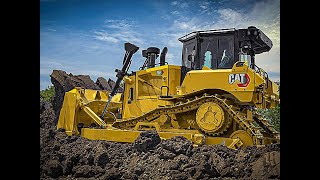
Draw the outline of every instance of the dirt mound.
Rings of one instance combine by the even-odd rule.
[[[167,140],[161,140],[156,131],[147,131],[142,133],[133,144],[91,140],[76,136],[67,136],[63,129],[56,130],[53,124],[54,120],[54,113],[51,105],[46,102],[40,102],[40,128],[40,175],[41,179],[98,179],[194,179],[224,178],[247,179],[280,179],[280,145],[272,145],[261,148],[253,147],[237,150],[233,150],[221,145],[214,145],[209,146],[205,145],[196,147],[190,141],[183,137],[177,137]]]
[[[78,75],[68,74],[64,71],[60,70],[53,70],[52,74],[50,75],[52,84],[54,85],[55,91],[55,95],[52,102],[54,111],[57,118],[61,110],[65,93],[66,92],[71,90],[76,87],[82,87],[87,89],[102,90],[106,90],[111,91],[111,90],[114,86],[115,82],[111,79],[107,80],[102,77],[97,78],[96,84],[88,75]],[[119,87],[117,92],[123,93],[123,88]],[[57,120],[56,117],[55,122],[56,124]]]
[[[97,79],[96,83],[100,89],[110,91],[112,90],[109,84],[108,85],[108,81],[102,77],[101,77],[97,78]]]

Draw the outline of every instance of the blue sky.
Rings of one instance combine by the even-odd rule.
[[[167,61],[172,64],[180,65],[182,44],[177,39],[187,33],[197,30],[202,30],[226,28],[244,28],[253,25],[262,30],[273,42],[273,47],[270,52],[256,56],[256,62],[258,66],[266,70],[273,81],[280,80],[280,0],[216,0],[212,1],[204,0],[148,0],[133,1],[119,0],[40,0],[40,89],[44,89],[51,85],[50,78],[53,69],[59,69],[75,75],[82,74],[87,74],[95,81],[98,76],[115,79],[114,68],[120,68],[125,51],[123,46],[124,42],[131,42],[141,48],[133,57],[133,61],[130,70],[137,70],[143,63],[144,59],[141,55],[141,50],[151,46],[155,46],[161,49],[166,46],[168,47]]]

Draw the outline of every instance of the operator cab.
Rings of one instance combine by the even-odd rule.
[[[188,34],[178,39],[183,43],[181,75],[181,82],[182,82],[187,72],[191,70],[199,70],[206,66],[211,69],[231,69],[236,61],[247,61],[251,69],[256,68],[254,55],[269,51],[272,47],[272,41],[260,30],[255,27],[251,26],[246,29],[223,29],[219,30],[197,31]]]

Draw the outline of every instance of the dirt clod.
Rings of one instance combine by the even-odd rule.
[[[51,160],[47,162],[46,169],[46,173],[51,177],[56,178],[62,175],[63,175],[63,170],[61,165],[58,160]]]
[[[160,136],[158,134],[155,130],[151,131],[148,131],[142,132],[138,138],[137,138],[133,144],[133,147],[139,151],[140,152],[145,152],[152,149],[161,142]]]
[[[177,155],[182,154],[189,156],[190,156],[192,152],[190,151],[193,149],[193,145],[192,144],[189,140],[184,137],[180,136],[176,136],[169,140],[165,141],[164,140],[161,144],[162,148],[167,150]]]
[[[102,77],[101,77],[97,78],[97,79],[96,83],[100,89],[105,90],[111,91],[112,90],[109,84],[108,85],[108,81]]]

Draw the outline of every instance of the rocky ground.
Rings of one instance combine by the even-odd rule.
[[[43,179],[280,179],[280,144],[269,145],[263,148],[251,147],[237,150],[233,150],[221,145],[209,145],[195,146],[188,140],[183,137],[177,137],[167,140],[161,140],[155,131],[147,131],[141,134],[133,144],[129,143],[121,143],[102,141],[95,141],[76,136],[67,136],[62,129],[56,130],[56,118],[54,109],[51,103],[40,99],[40,178]],[[54,82],[55,88],[59,91],[56,97],[60,96],[63,91]]]

